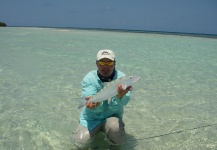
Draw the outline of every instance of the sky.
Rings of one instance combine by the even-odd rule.
[[[207,34],[217,34],[217,0],[0,0],[0,22],[4,22],[9,26],[23,26],[56,27],[67,27],[90,28],[122,29],[137,30],[159,31],[172,32],[194,33]]]

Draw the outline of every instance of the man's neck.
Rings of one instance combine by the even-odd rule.
[[[104,77],[101,75],[100,74],[97,70],[97,73],[98,76],[102,82],[111,82],[113,79],[115,74],[115,70],[113,70],[113,73],[108,77]]]

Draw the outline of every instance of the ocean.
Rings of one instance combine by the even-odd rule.
[[[110,49],[114,51],[116,55],[116,69],[120,70],[128,75],[136,75],[141,77],[140,81],[133,85],[134,90],[131,95],[131,100],[125,108],[124,118],[126,134],[126,143],[118,148],[125,150],[154,150],[185,149],[192,150],[199,149],[208,150],[217,149],[217,38],[174,34],[129,32],[127,31],[113,31],[49,28],[13,27],[8,27],[4,28],[0,28],[0,150],[76,150],[75,144],[72,140],[72,133],[78,125],[80,109],[77,109],[78,104],[77,99],[81,97],[81,82],[84,76],[90,71],[96,69],[95,61],[97,52],[102,49]],[[103,139],[103,135],[100,135],[93,145],[93,149],[104,150],[110,147]]]

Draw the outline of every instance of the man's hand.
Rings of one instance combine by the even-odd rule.
[[[122,84],[119,84],[117,89],[118,95],[117,93],[117,97],[121,99],[129,90],[130,92],[131,86],[128,87],[124,90],[123,91]]]
[[[98,107],[100,104],[100,102],[95,103],[93,102],[87,102],[86,105],[87,108],[92,109]],[[88,100],[93,96],[89,96],[84,99],[88,101]]]

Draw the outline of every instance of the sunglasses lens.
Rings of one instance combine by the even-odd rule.
[[[103,66],[105,65],[105,62],[101,61],[98,62],[98,63]]]
[[[109,66],[112,66],[113,64],[113,62],[111,61],[109,62],[107,62],[108,67]]]
[[[98,63],[102,66],[104,66],[106,64],[109,66],[111,66],[115,63],[112,61],[106,62],[102,61],[98,61]]]

